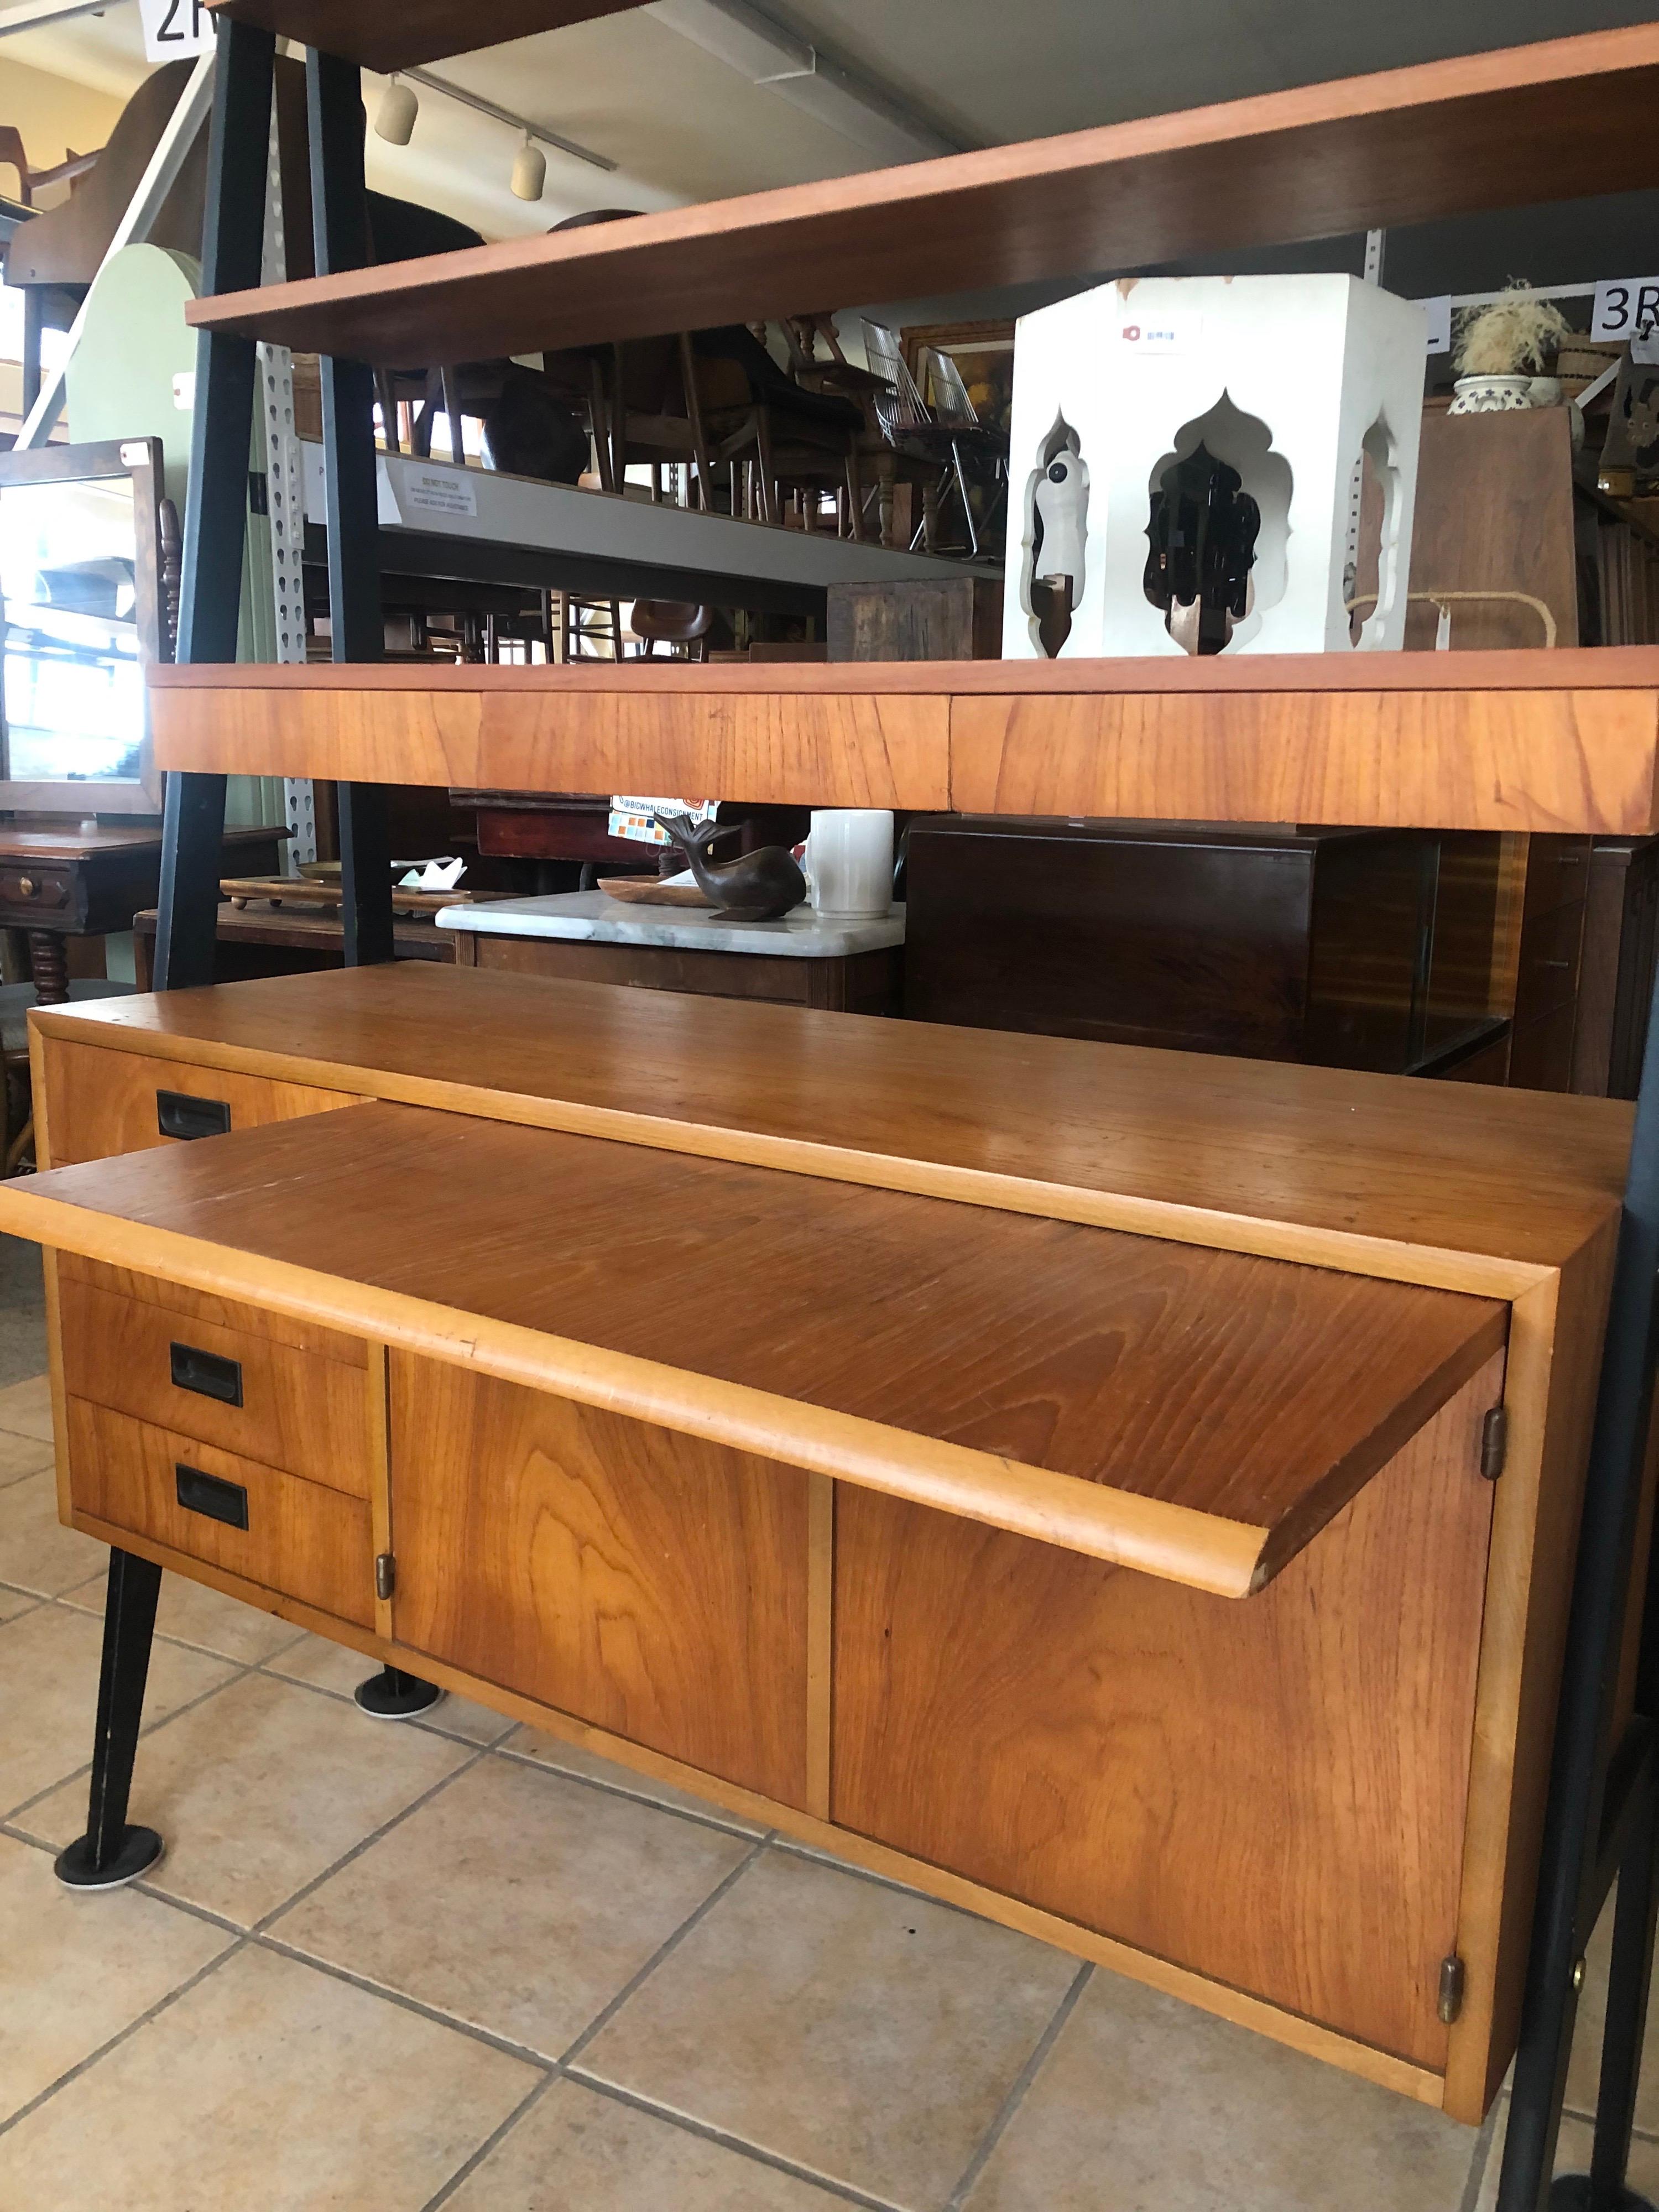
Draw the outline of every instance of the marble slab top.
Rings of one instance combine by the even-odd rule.
[[[905,938],[905,908],[900,903],[881,918],[824,917],[805,904],[781,920],[767,922],[735,922],[713,909],[623,902],[596,890],[455,905],[441,909],[435,918],[438,927],[477,933],[818,959],[839,957],[901,945]]]

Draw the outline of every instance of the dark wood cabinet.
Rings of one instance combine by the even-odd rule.
[[[955,817],[915,823],[908,846],[906,1013],[924,1020],[1394,1072],[1435,1072],[1496,1033],[1488,1010],[1500,842],[1496,836]]]
[[[1659,837],[1595,839],[1589,853],[1571,1088],[1576,1092],[1634,1099],[1638,1092],[1659,940]]]

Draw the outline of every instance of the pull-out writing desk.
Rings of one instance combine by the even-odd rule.
[[[64,1517],[116,1546],[1211,2007],[1468,2118],[1483,2112],[1514,2047],[1577,1510],[1631,1110],[1619,1103],[1489,1091],[404,966],[252,982],[38,1016],[36,1082],[52,1169],[0,1193],[0,1224],[48,1247]]]

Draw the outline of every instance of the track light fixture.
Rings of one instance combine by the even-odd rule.
[[[414,90],[394,73],[386,83],[377,106],[374,126],[378,136],[389,143],[402,146],[410,144],[418,112],[418,99]]]
[[[532,203],[540,200],[544,191],[547,172],[547,158],[526,131],[514,164],[510,182],[512,192],[520,200]]]

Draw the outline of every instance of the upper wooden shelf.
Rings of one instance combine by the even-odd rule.
[[[199,301],[187,313],[196,325],[390,368],[516,354],[818,310],[827,306],[1033,283],[1266,245],[1293,243],[1492,208],[1637,189],[1659,182],[1659,22],[1459,58],[540,237]]]
[[[459,0],[209,0],[216,11],[383,73],[406,68],[611,14],[637,4],[637,0],[489,0],[484,7],[459,5]]]
[[[163,769],[520,790],[665,793],[769,803],[1003,813],[1643,835],[1659,828],[1659,647],[1529,652],[902,664],[618,665],[554,668],[163,666],[150,672],[155,758]]]
[[[362,1334],[1225,1595],[1242,1598],[1265,1584],[1505,1343],[1508,1309],[1493,1300],[493,1121],[376,1102],[168,1149],[55,1170],[0,1193],[0,1221],[57,1248]]]

